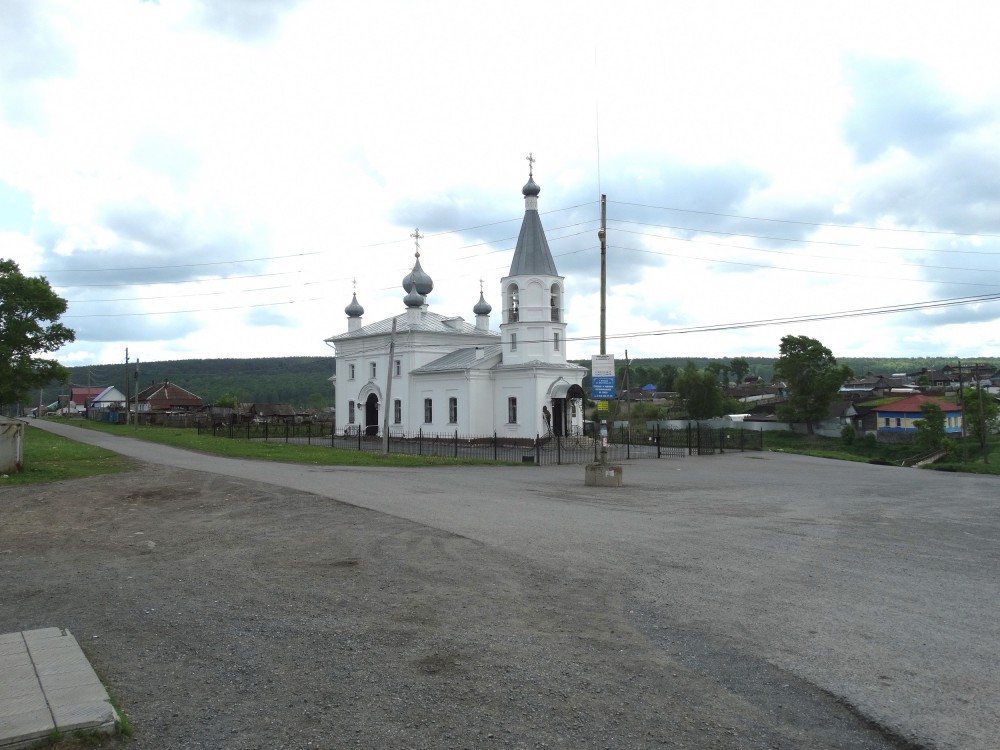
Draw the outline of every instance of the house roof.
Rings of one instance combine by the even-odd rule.
[[[113,401],[120,401],[124,399],[124,395],[114,386],[108,386],[93,398],[92,402],[99,402],[103,401],[109,397],[112,391],[117,391],[117,396]]]
[[[350,331],[330,337],[325,341],[333,342],[391,333],[392,321],[396,321],[396,334],[412,332],[439,333],[466,335],[489,336],[499,338],[499,333],[482,330],[458,317],[441,315],[425,309],[417,321],[409,321],[407,312],[361,327],[354,331]]]
[[[204,405],[202,399],[189,391],[168,381],[151,385],[139,393],[137,400],[164,407],[173,406],[195,407]]]
[[[921,406],[925,403],[933,403],[938,405],[944,412],[958,412],[963,411],[961,407],[943,399],[917,394],[889,404],[884,404],[876,407],[871,411],[880,412],[888,412],[895,413],[899,412],[908,413],[920,413]]]
[[[70,399],[78,404],[89,398],[93,398],[101,394],[107,388],[104,386],[71,386]]]

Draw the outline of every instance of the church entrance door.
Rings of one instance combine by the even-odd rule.
[[[552,400],[552,430],[555,435],[562,436],[566,435],[565,424],[565,409],[566,399],[557,398]]]
[[[365,402],[365,435],[378,435],[378,397],[373,393],[368,396]]]

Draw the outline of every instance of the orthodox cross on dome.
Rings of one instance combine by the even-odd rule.
[[[420,240],[426,236],[420,234],[419,228],[415,228],[415,231],[409,237],[414,238],[415,242],[415,257],[418,258],[420,257]]]
[[[529,155],[525,158],[529,163],[529,177],[533,177],[533,165],[536,160],[533,156],[533,152],[529,152]]]
[[[356,294],[357,283],[356,278],[355,276],[352,280],[353,289],[353,293]]]
[[[484,281],[481,277],[479,280],[481,295],[483,292],[483,285]]]

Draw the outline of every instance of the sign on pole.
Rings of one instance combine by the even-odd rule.
[[[591,397],[595,400],[615,399],[615,382],[614,355],[592,355]]]

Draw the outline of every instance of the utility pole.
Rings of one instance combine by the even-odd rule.
[[[394,356],[397,320],[393,316],[391,330],[388,362],[387,371],[387,379],[385,401],[383,405],[383,421],[382,452],[388,454],[389,434],[388,428],[389,420],[389,410],[391,402],[391,389],[394,372]]]
[[[601,195],[601,222],[598,234],[600,242],[601,254],[600,277],[600,355],[606,355],[606,257],[607,250],[606,241],[606,194]],[[601,443],[600,452],[600,463],[603,465],[607,464],[608,421],[608,412],[604,410],[603,415],[599,413]]]
[[[977,382],[978,388],[978,398],[980,423],[979,430],[982,450],[983,454],[984,464],[988,464],[988,445],[986,429],[985,414],[983,400],[982,380],[980,377]]]
[[[129,425],[129,407],[130,401],[129,378],[128,369],[129,357],[128,348],[126,348],[125,353],[124,380],[123,386],[125,390],[124,397],[125,395],[125,424]]]
[[[135,387],[135,405],[134,428],[137,432],[139,420],[139,360],[137,356],[136,360],[134,373]]]

